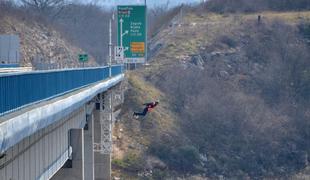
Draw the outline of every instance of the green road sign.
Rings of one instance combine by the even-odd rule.
[[[125,62],[129,63],[144,63],[145,59],[147,47],[146,46],[146,6],[118,6],[117,8],[118,16],[117,21],[118,19],[118,46],[123,46]]]
[[[86,54],[79,54],[78,57],[79,61],[82,62],[87,62],[88,60],[88,55]]]

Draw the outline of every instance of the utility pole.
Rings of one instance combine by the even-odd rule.
[[[180,25],[182,23],[183,19],[183,10],[184,4],[182,2],[180,13]]]
[[[113,33],[112,35],[112,21],[114,21],[114,10],[112,10],[113,12],[112,11],[112,16],[109,21],[109,64],[108,62],[109,66],[109,77],[113,76],[112,75],[111,69],[112,65],[112,52],[113,48],[112,37]]]
[[[147,0],[145,0],[145,15],[146,23],[145,27],[146,25],[145,29],[146,37],[145,52],[145,62],[143,63],[146,63],[147,59],[148,55],[147,57],[148,53],[148,48],[147,50],[148,46],[148,27],[147,12]]]
[[[112,63],[112,23],[110,18],[109,23],[109,77],[113,76],[112,75],[111,69]]]

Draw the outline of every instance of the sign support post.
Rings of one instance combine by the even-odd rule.
[[[83,69],[85,66],[84,67],[85,64],[84,63],[88,61],[88,54],[79,54],[78,57],[79,61],[82,62]]]

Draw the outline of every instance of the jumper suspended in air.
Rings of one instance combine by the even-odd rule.
[[[153,109],[159,104],[159,101],[154,101],[156,102],[147,103],[143,104],[145,107],[143,111],[141,112],[134,112],[133,116],[136,118],[138,118],[140,116],[144,116]]]

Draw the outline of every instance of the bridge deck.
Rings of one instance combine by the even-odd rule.
[[[0,74],[0,116],[20,109],[31,104],[39,102],[43,100],[50,99],[64,94],[89,85],[109,78],[110,67],[99,67],[97,68],[71,69],[60,70],[42,71],[36,71],[20,73],[12,73]],[[111,75],[115,76],[122,73],[122,66],[117,65],[111,67]]]
[[[24,107],[15,109],[13,112],[0,116],[0,153],[2,153],[10,147],[17,143],[24,138],[49,125],[64,117],[69,114],[73,111],[81,107],[99,93],[104,91],[120,82],[124,77],[121,70],[119,73],[115,72],[112,78],[106,78],[100,81],[98,81],[87,86],[84,86],[57,95],[53,99],[49,98],[44,99],[31,104],[31,103]]]

